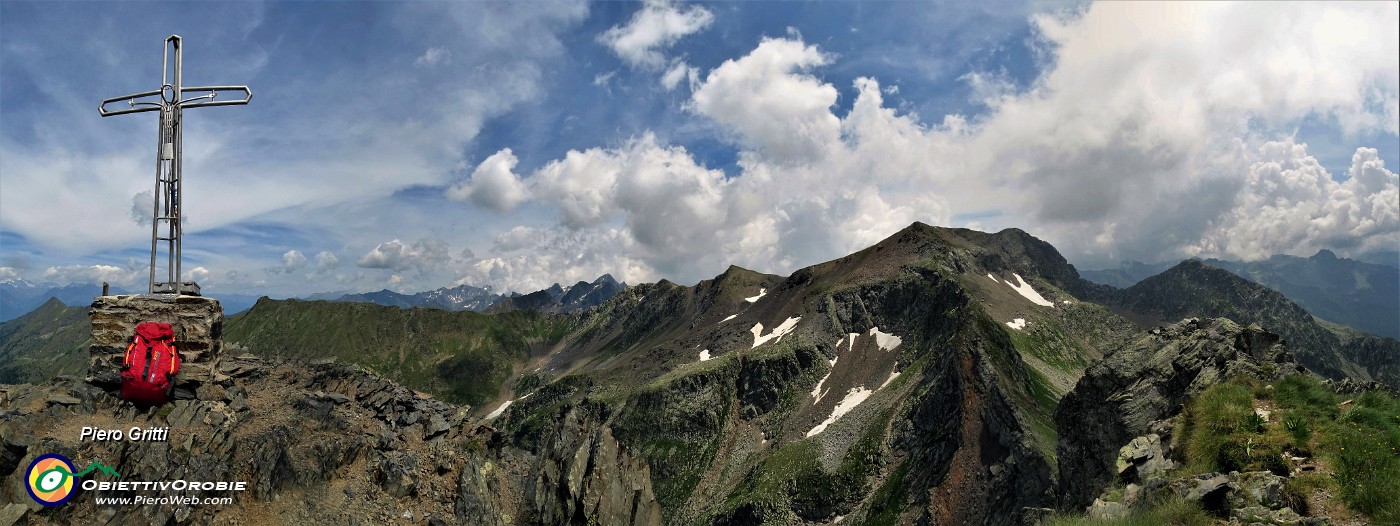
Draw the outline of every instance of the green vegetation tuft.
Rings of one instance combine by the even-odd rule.
[[[1338,412],[1336,395],[1319,381],[1313,377],[1302,375],[1295,375],[1284,378],[1275,385],[1275,399],[1279,405],[1299,412],[1308,420],[1330,420],[1335,418]]]
[[[1268,470],[1287,474],[1287,466],[1282,465],[1281,453],[1286,441],[1275,435],[1265,435],[1265,421],[1253,409],[1253,386],[1240,381],[1230,381],[1213,386],[1200,395],[1185,411],[1188,467],[1196,472]]]
[[[1290,470],[1283,460],[1285,451],[1288,455],[1319,456],[1332,468],[1332,475],[1308,474],[1290,478],[1284,490],[1284,500],[1298,511],[1306,511],[1307,496],[1321,488],[1338,495],[1349,509],[1366,514],[1378,523],[1400,524],[1400,402],[1381,392],[1368,392],[1346,402],[1315,378],[1299,375],[1280,380],[1271,391],[1247,380],[1232,380],[1210,387],[1183,411],[1188,469],[1191,473],[1266,470],[1287,476]],[[1255,396],[1272,391],[1275,413],[1268,421],[1254,413]]]
[[[1350,507],[1368,514],[1379,523],[1392,524],[1400,523],[1400,403],[1387,395],[1377,392],[1363,394],[1356,402],[1356,406],[1348,411],[1333,425],[1334,435],[1324,442],[1334,463],[1335,477],[1344,501]]]
[[[1079,515],[1062,515],[1051,517],[1044,522],[1043,526],[1158,526],[1162,525],[1185,526],[1209,526],[1215,524],[1215,518],[1194,504],[1181,499],[1173,499],[1159,504],[1145,511],[1135,513],[1127,517],[1112,519],[1094,519]]]

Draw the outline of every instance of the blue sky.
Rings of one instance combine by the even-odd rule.
[[[914,221],[987,230],[1018,227],[1053,243],[1082,269],[1199,256],[1253,259],[1279,253],[1310,255],[1322,247],[1353,256],[1400,250],[1399,138],[1400,21],[1395,4],[1208,4],[956,2],[531,3],[28,3],[0,2],[0,277],[64,283],[107,280],[136,289],[144,287],[156,123],[152,113],[100,119],[94,107],[103,98],[159,87],[161,42],[172,33],[185,38],[185,84],[248,84],[255,94],[249,106],[189,110],[185,119],[186,268],[208,291],[285,295],[344,290],[422,290],[462,283],[525,291],[610,273],[631,283],[667,279],[688,283],[714,276],[730,264],[781,274],[865,247]]]

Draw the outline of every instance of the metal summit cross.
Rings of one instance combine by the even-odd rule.
[[[150,276],[148,294],[162,293],[200,295],[199,286],[194,281],[180,282],[181,260],[181,216],[182,178],[181,168],[182,128],[182,109],[212,106],[245,105],[251,100],[251,90],[246,86],[220,86],[182,87],[182,69],[181,36],[173,35],[165,39],[161,88],[157,90],[104,99],[98,109],[102,117],[153,111],[160,111],[152,230]],[[155,281],[158,241],[166,241],[166,279],[162,282]],[[240,91],[244,94],[241,100],[214,101],[218,93]],[[107,104],[126,100],[129,107],[125,109],[107,110]],[[183,98],[184,92],[208,92],[195,97]],[[162,224],[166,228],[163,236],[160,230]],[[140,100],[154,96],[154,100]]]

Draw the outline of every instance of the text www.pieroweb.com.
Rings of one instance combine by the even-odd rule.
[[[127,506],[136,505],[141,506],[154,505],[189,506],[212,505],[230,505],[234,502],[232,497],[207,497],[203,498],[190,496],[163,496],[159,497],[147,496],[135,496],[133,497],[99,497],[94,500],[98,506]]]

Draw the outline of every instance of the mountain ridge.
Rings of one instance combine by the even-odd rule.
[[[83,371],[87,363],[87,347],[90,342],[90,327],[86,307],[68,307],[60,299],[51,297],[35,310],[13,319],[0,323],[0,384],[38,382],[59,374],[75,374]]]
[[[1275,255],[1262,260],[1242,262],[1211,258],[1199,260],[1275,290],[1315,315],[1328,321],[1349,326],[1361,331],[1392,338],[1400,338],[1400,274],[1400,268],[1392,264],[1384,264],[1337,257],[1332,251],[1324,249],[1309,257]],[[1148,264],[1128,261],[1118,268],[1080,272],[1086,279],[1121,289],[1173,267],[1178,263]]]
[[[1301,364],[1334,380],[1348,376],[1362,380],[1375,380],[1400,387],[1400,367],[1395,362],[1400,353],[1400,341],[1372,335],[1356,334],[1345,339],[1317,322],[1310,313],[1275,290],[1198,260],[1187,260],[1169,269],[1118,292],[1111,304],[1144,326],[1158,325],[1165,321],[1194,317],[1226,317],[1241,323],[1257,323],[1283,336]]]
[[[329,301],[371,303],[402,308],[422,307],[454,311],[491,312],[507,312],[512,310],[533,309],[548,312],[564,312],[596,306],[627,285],[618,282],[609,274],[605,274],[591,282],[580,281],[566,288],[556,283],[545,289],[522,295],[517,293],[501,294],[492,292],[490,287],[479,287],[463,284],[410,294],[401,293],[386,289],[372,292],[347,294],[334,298],[327,294],[316,294],[309,298]]]

